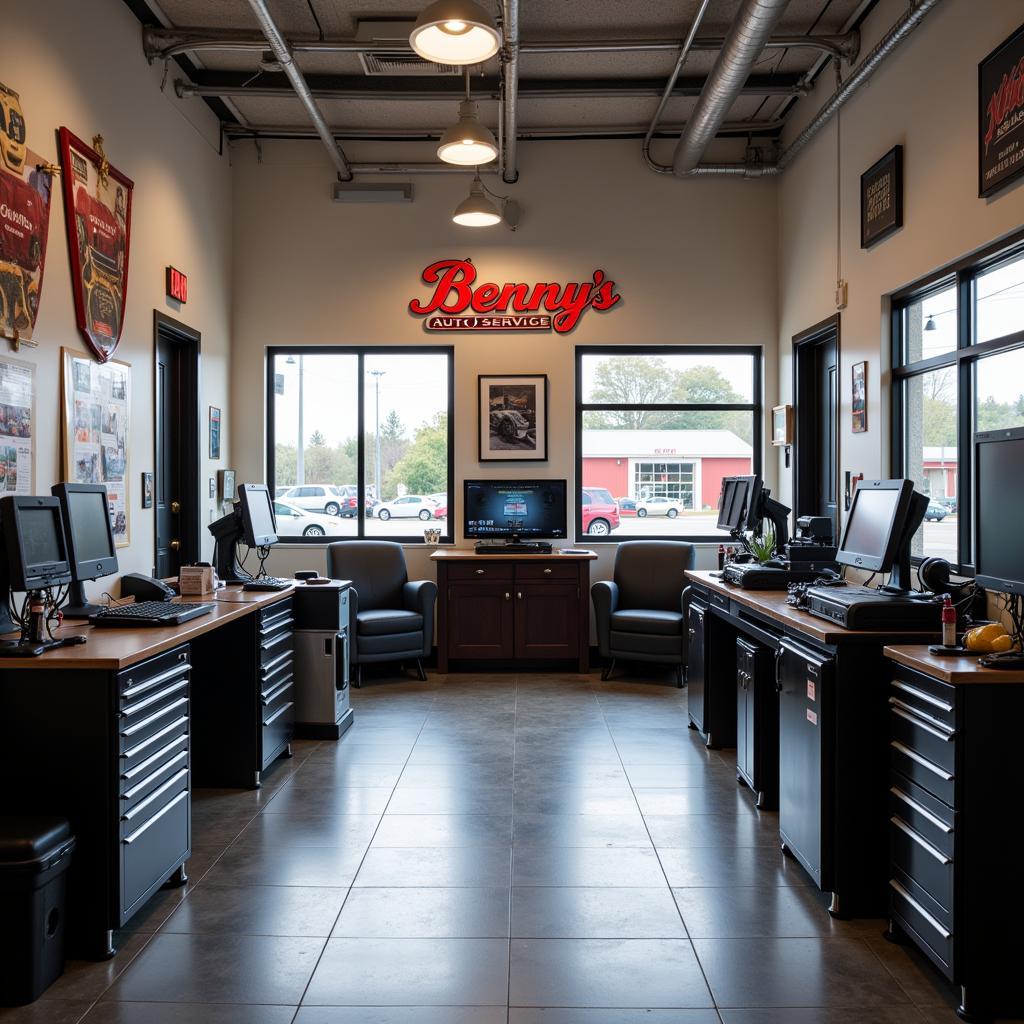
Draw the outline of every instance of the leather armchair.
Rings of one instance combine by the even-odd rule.
[[[595,614],[599,654],[609,661],[602,673],[602,679],[608,679],[618,659],[657,662],[676,666],[677,685],[682,688],[687,656],[687,610],[689,592],[684,575],[685,571],[694,567],[695,550],[692,544],[673,541],[631,541],[618,544],[612,580],[595,582],[591,590]]]
[[[427,679],[421,660],[430,655],[432,646],[437,585],[429,580],[409,581],[404,553],[400,545],[392,541],[340,541],[327,546],[328,576],[351,581],[349,642],[350,662],[356,688],[362,684],[362,665],[366,663],[415,660],[420,680]]]

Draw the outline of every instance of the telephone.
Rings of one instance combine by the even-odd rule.
[[[140,573],[130,573],[121,577],[121,597],[135,597],[137,602],[148,601],[169,601],[176,596],[175,590],[170,586],[162,581]]]

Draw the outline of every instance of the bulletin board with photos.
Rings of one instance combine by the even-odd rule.
[[[101,364],[85,353],[62,349],[62,424],[64,479],[74,483],[94,483],[106,485],[116,547],[127,547],[130,541],[129,446],[131,383],[131,366],[117,359]]]

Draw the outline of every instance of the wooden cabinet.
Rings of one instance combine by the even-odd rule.
[[[519,663],[575,660],[579,671],[587,671],[589,659],[589,562],[593,555],[544,555],[506,556],[480,555],[466,551],[440,551],[433,556],[438,566],[439,607],[438,612],[438,663],[440,671],[448,671],[450,661]]]

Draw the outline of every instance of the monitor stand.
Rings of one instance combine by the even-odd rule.
[[[8,567],[5,554],[0,551],[0,635],[18,631],[19,627],[15,624],[10,614],[10,607],[11,591]]]
[[[902,531],[889,582],[877,588],[880,594],[898,597],[918,597],[932,599],[934,594],[922,594],[914,590],[912,585],[911,550],[913,539],[924,519],[930,501],[926,496],[915,491],[912,495],[911,503],[906,522]]]
[[[243,534],[239,512],[233,511],[222,517],[208,527],[215,540],[214,566],[218,578],[225,583],[246,583],[254,579],[238,563],[236,552],[238,542],[242,539]]]
[[[60,610],[65,620],[83,620],[102,611],[102,606],[89,602],[86,596],[83,581],[73,581],[70,586],[68,601]]]

